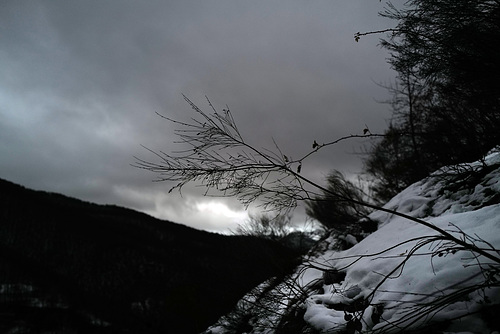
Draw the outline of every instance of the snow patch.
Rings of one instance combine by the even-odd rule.
[[[353,246],[345,251],[332,250],[328,245],[306,259],[296,271],[296,275],[282,285],[290,289],[305,294],[302,300],[296,292],[293,296],[284,295],[279,305],[295,305],[295,314],[309,326],[322,333],[343,331],[353,333],[354,329],[368,332],[375,331],[386,333],[417,329],[432,322],[441,324],[439,330],[445,333],[498,333],[498,323],[493,325],[481,314],[490,306],[500,307],[500,265],[492,260],[443,239],[438,232],[426,226],[393,214],[382,211],[374,211],[368,218],[378,222],[379,229],[359,242],[351,234],[339,238]],[[443,168],[427,178],[410,186],[388,202],[384,207],[422,220],[439,228],[459,239],[473,244],[498,258],[500,245],[500,156],[499,150],[491,152],[483,161],[457,167]],[[265,329],[254,327],[251,333],[274,333],[272,326]],[[332,236],[323,243],[332,244],[338,242],[339,236]],[[458,170],[473,171],[464,180]],[[213,333],[228,333],[217,328]],[[258,319],[257,322],[264,323],[270,319]],[[279,312],[286,313],[284,307]]]

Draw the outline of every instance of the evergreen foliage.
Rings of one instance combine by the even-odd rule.
[[[339,171],[332,171],[328,176],[326,189],[321,196],[317,196],[311,200],[306,202],[306,213],[311,217],[317,220],[327,229],[334,229],[338,231],[344,231],[369,213],[366,207],[359,204],[364,201],[364,197],[362,191],[351,182],[344,177]]]

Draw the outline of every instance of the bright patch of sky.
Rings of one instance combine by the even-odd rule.
[[[203,213],[224,217],[229,219],[233,219],[235,221],[241,222],[248,218],[248,213],[245,211],[235,211],[229,208],[225,203],[221,202],[213,201],[208,202],[202,202],[197,205],[197,209]]]

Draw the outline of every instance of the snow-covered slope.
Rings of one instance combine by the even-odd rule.
[[[332,246],[338,236],[333,236],[323,244],[323,251],[310,256],[289,280],[276,286],[269,301],[255,304],[264,295],[248,296],[252,303],[240,302],[240,310],[246,310],[247,316],[237,320],[247,322],[239,329],[229,326],[227,318],[207,332],[222,333],[249,332],[254,333],[331,333],[378,332],[387,333],[419,330],[426,333],[431,331],[450,333],[491,333],[499,330],[500,300],[500,200],[500,153],[494,151],[484,161],[453,168],[444,168],[425,179],[412,185],[394,198],[384,207],[428,222],[468,244],[492,255],[490,259],[445,238],[430,228],[396,215],[380,211],[373,212],[369,217],[379,222],[379,230],[344,251],[333,250]],[[262,307],[274,308],[273,312],[257,311]],[[467,170],[475,173],[462,173]]]

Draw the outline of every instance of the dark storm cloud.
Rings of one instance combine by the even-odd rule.
[[[390,23],[376,16],[382,5],[377,1],[182,1],[3,1],[0,9],[0,176],[30,187],[60,192],[99,203],[113,203],[143,210],[165,218],[170,215],[200,228],[202,223],[194,218],[199,212],[200,194],[190,187],[185,198],[164,194],[169,186],[150,182],[154,176],[130,167],[134,156],[149,157],[139,144],[155,149],[171,150],[173,127],[155,115],[155,111],[179,119],[187,119],[192,115],[180,93],[186,94],[202,107],[206,107],[205,94],[219,107],[229,105],[244,135],[258,146],[270,146],[273,137],[289,155],[297,156],[308,151],[313,140],[325,142],[350,133],[360,133],[367,123],[374,132],[384,129],[387,108],[373,100],[386,98],[386,92],[373,82],[391,80],[392,74],[384,60],[386,53],[376,46],[378,37],[367,37],[356,43],[352,37],[355,32],[388,27]],[[308,174],[319,179],[333,167],[347,172],[360,171],[359,157],[347,153],[359,149],[360,143],[353,142],[324,152],[306,164]],[[236,208],[234,201],[229,201],[229,208]]]

